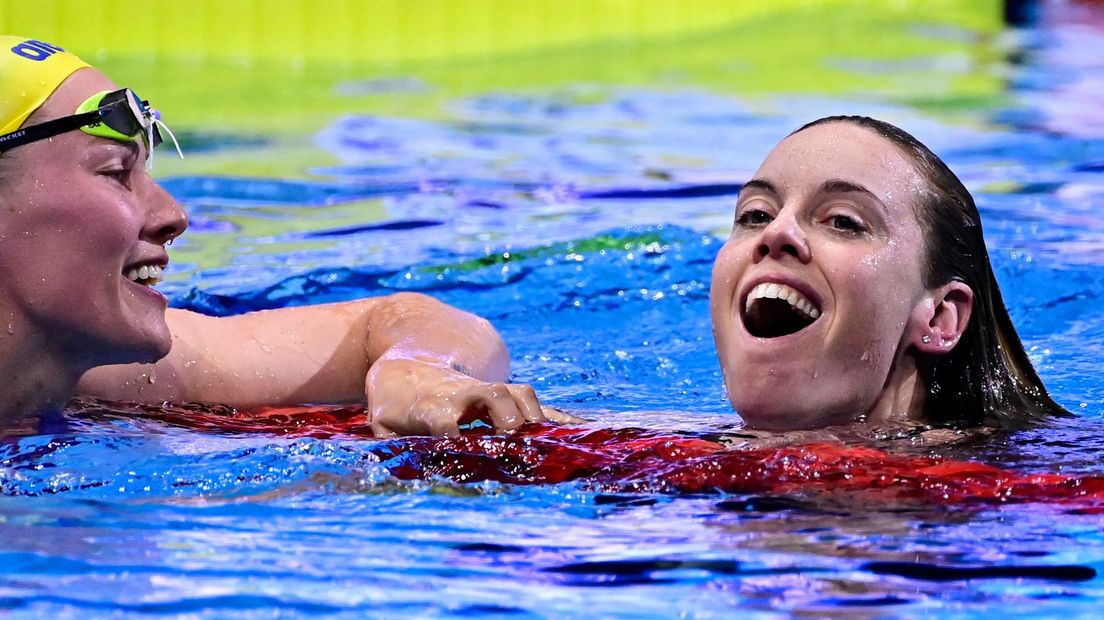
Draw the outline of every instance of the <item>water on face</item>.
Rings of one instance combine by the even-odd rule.
[[[867,114],[902,125],[943,156],[977,197],[996,274],[1024,343],[1053,396],[1077,415],[1074,420],[966,446],[938,448],[935,455],[980,461],[1023,473],[1100,474],[1104,385],[1099,378],[1104,322],[1099,300],[1104,288],[1104,118],[1098,110],[1101,67],[1083,51],[1104,46],[1098,25],[1056,24],[984,39],[965,31],[916,31],[935,40],[967,40],[968,59],[935,55],[922,71],[950,83],[964,76],[998,76],[1007,83],[999,93],[962,102],[950,92],[743,97],[695,84],[570,84],[451,97],[434,119],[360,113],[333,118],[312,138],[329,162],[271,178],[244,178],[234,169],[168,175],[163,182],[191,211],[192,230],[172,247],[175,268],[163,286],[177,306],[218,314],[417,290],[490,318],[512,347],[515,380],[532,384],[547,403],[588,416],[594,428],[638,427],[715,439],[736,427],[714,358],[708,311],[710,265],[731,223],[734,194],[777,140],[807,120],[833,113]],[[198,428],[111,408],[65,412],[0,445],[0,603],[15,615],[62,617],[153,615],[176,617],[364,616],[617,617],[834,615],[989,617],[993,612],[1091,617],[1099,607],[1104,546],[1099,514],[1070,503],[896,502],[876,493],[689,493],[598,488],[584,481],[530,485],[396,477],[407,439],[381,444],[362,435]],[[251,135],[213,140],[186,128],[177,131],[201,161],[237,148],[266,149]],[[827,59],[860,75],[911,70],[905,61],[867,62]]]

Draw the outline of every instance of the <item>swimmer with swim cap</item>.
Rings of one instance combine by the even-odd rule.
[[[76,110],[76,114],[29,127],[20,127],[25,119],[42,104],[58,85],[74,72],[89,65],[61,48],[39,41],[7,36],[0,38],[0,49],[9,44],[11,53],[0,60],[0,68],[9,86],[0,100],[0,120],[5,124],[0,129],[0,152],[76,129],[98,136],[121,141],[133,141],[141,135],[151,149],[162,143],[161,128],[170,134],[178,153],[183,156],[171,131],[161,122],[159,113],[129,89],[99,92],[86,99]]]
[[[184,231],[188,222],[180,205],[151,178],[145,164],[160,139],[161,122],[149,104],[59,46],[24,37],[0,36],[0,375],[6,378],[0,397],[0,420],[7,422],[65,405],[74,394],[135,402],[204,402],[249,406],[334,402],[364,402],[377,434],[456,434],[461,423],[481,418],[504,431],[528,422],[571,419],[554,411],[544,414],[530,386],[509,384],[509,357],[501,338],[488,322],[423,295],[406,293],[342,303],[273,310],[216,318],[167,307],[165,297],[154,288],[168,263],[165,246]]]

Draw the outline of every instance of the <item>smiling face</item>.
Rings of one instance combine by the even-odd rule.
[[[188,224],[180,206],[149,176],[145,166],[147,154],[144,141],[122,142],[92,136],[77,130],[12,149],[0,158],[0,287],[4,296],[0,321],[13,330],[29,330],[39,337],[40,346],[60,351],[75,366],[154,361],[168,352],[171,343],[164,317],[166,302],[164,296],[149,286],[158,280],[168,259],[163,245],[181,233]],[[24,127],[71,114],[85,99],[98,92],[117,88],[105,77],[93,69],[82,69],[71,75],[25,123]]]
[[[911,391],[902,398],[901,386],[915,380],[916,364],[906,356],[915,344],[930,344],[930,320],[940,300],[923,284],[924,239],[913,208],[925,181],[894,144],[870,131],[848,123],[835,122],[814,126],[787,137],[772,151],[738,198],[733,231],[714,263],[710,304],[717,350],[732,405],[751,426],[776,429],[813,428],[869,416],[898,414],[895,408],[915,409]]]

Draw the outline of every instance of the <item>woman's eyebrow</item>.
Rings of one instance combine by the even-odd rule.
[[[836,193],[860,193],[868,196],[881,206],[883,210],[887,210],[885,205],[879,197],[869,190],[862,186],[852,182],[840,179],[833,179],[825,182],[821,187],[821,193],[831,194]]]
[[[124,157],[129,160],[137,160],[140,153],[140,147],[134,142],[125,142],[112,140],[104,138],[104,142],[96,145],[96,148],[104,152],[113,153],[122,150],[128,152]]]
[[[777,195],[778,192],[774,185],[765,179],[755,178],[744,183],[740,190],[741,193],[746,190],[751,189],[757,189]]]
[[[871,196],[877,198],[873,193],[864,187],[853,182],[840,179],[832,179],[823,183],[821,187],[821,192],[826,193],[863,193]]]

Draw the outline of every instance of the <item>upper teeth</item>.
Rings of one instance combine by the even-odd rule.
[[[163,271],[162,267],[155,265],[144,265],[137,268],[132,268],[126,272],[126,277],[131,281],[145,280],[149,284],[155,284],[159,282],[163,279]]]
[[[815,307],[813,303],[798,291],[784,284],[770,283],[761,283],[753,288],[748,295],[745,304],[745,311],[749,311],[754,301],[761,298],[783,300],[810,318],[815,320],[820,314],[820,310]]]

